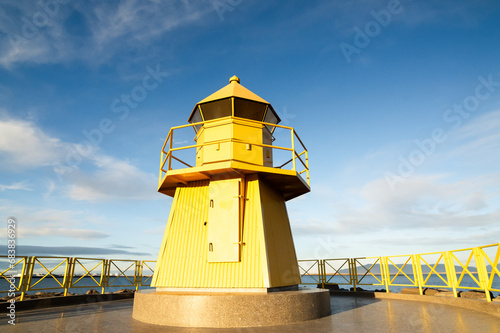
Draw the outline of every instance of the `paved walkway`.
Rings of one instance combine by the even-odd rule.
[[[16,326],[9,325],[5,314],[0,322],[0,332],[107,332],[111,333],[142,332],[152,333],[161,332],[256,332],[395,332],[479,332],[500,333],[500,318],[479,312],[451,306],[420,302],[401,300],[343,296],[332,296],[332,314],[324,318],[297,324],[271,327],[246,328],[234,329],[213,329],[165,327],[145,324],[132,319],[133,299],[50,308],[17,312]]]

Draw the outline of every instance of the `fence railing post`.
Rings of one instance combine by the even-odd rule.
[[[327,279],[326,274],[326,261],[324,258],[322,261],[321,259],[322,267],[322,288],[324,289]]]
[[[29,286],[31,282],[31,279],[33,271],[33,265],[34,257],[27,257],[26,259],[26,263],[24,267],[24,269],[22,273],[22,282],[20,287],[21,291],[21,296],[20,301],[23,301],[27,291],[29,290]]]
[[[101,280],[101,290],[102,290],[101,294],[103,294],[105,293],[105,289],[109,281],[109,271],[110,273],[109,260],[104,259],[106,260],[103,260],[103,266]]]
[[[450,284],[453,292],[454,297],[456,298],[458,297],[457,288],[457,283],[456,272],[454,262],[453,255],[451,251],[445,251],[443,253],[448,283]]]
[[[348,259],[351,266],[350,273],[350,277],[353,287],[353,291],[356,292],[357,288],[357,274],[356,259],[354,258]],[[351,270],[352,268],[352,272]]]
[[[75,262],[76,258],[72,258],[70,257],[68,258],[67,259],[67,264],[64,276],[63,284],[64,286],[64,296],[67,296],[68,292],[68,289],[71,287],[72,281],[74,274],[74,270]]]
[[[423,275],[420,258],[420,255],[416,254],[417,255],[412,255],[412,263],[414,275],[415,278],[419,289],[419,294],[423,296]]]
[[[479,247],[474,247],[473,250],[478,276],[480,283],[480,288],[483,289],[486,295],[487,302],[491,302],[491,295],[488,286],[489,283],[488,274],[485,262],[482,251]]]
[[[135,263],[135,275],[134,280],[135,290],[138,291],[141,279],[141,266],[142,268],[141,262],[140,260],[136,260]]]
[[[384,282],[386,289],[386,293],[388,293],[390,292],[389,288],[390,282],[390,273],[388,265],[388,261],[387,257],[383,256],[385,257],[380,257],[381,266],[381,270],[382,278]]]

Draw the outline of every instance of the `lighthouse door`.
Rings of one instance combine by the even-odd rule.
[[[209,185],[209,206],[207,238],[208,242],[208,253],[207,258],[208,262],[238,262],[240,257],[239,251],[240,249],[240,226],[240,179],[231,179],[229,180],[211,181]]]

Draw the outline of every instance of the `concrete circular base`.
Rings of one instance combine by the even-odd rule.
[[[294,291],[283,291],[264,293],[219,293],[173,292],[149,290],[135,292],[133,311],[133,318],[143,322],[160,325],[184,327],[244,327],[281,325],[316,319],[330,314],[330,295],[328,290],[320,289],[305,288]]]

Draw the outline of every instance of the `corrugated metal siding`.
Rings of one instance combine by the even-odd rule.
[[[262,261],[263,237],[260,200],[256,200],[259,196],[259,190],[258,179],[247,182],[247,196],[242,233],[242,239],[245,244],[241,250],[241,262],[233,263],[207,263],[207,256],[208,247],[206,226],[204,224],[208,217],[208,195],[209,181],[202,181],[190,183],[187,187],[182,187],[177,189],[163,242],[158,259],[152,286],[156,287],[199,288],[211,288],[218,287],[231,288],[235,287],[242,288],[264,287],[263,266],[268,264]]]
[[[300,275],[287,212],[283,196],[262,180],[260,183],[260,193],[262,205],[262,215],[266,243],[270,284],[273,287],[292,285],[301,283]]]

